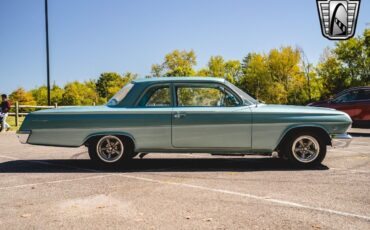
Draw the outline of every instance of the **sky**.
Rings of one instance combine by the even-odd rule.
[[[287,45],[302,47],[311,63],[317,63],[325,47],[333,47],[335,43],[322,36],[315,0],[181,0],[49,0],[49,29],[51,82],[63,86],[67,81],[97,79],[102,72],[114,72],[123,73],[128,71],[137,73],[142,77],[149,74],[152,64],[161,63],[166,54],[176,49],[183,50],[193,49],[197,56],[197,69],[204,67],[212,55],[220,55],[227,59],[241,59],[251,52],[267,52],[271,49]],[[46,64],[44,0],[0,0],[0,93],[9,93],[20,86],[28,90],[46,84]],[[362,0],[357,27],[356,35],[360,35],[366,27],[370,27],[370,0]]]

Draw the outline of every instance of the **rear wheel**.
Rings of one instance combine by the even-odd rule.
[[[314,133],[308,132],[300,132],[291,135],[283,145],[282,147],[282,151],[285,156],[289,161],[295,165],[304,167],[308,167],[318,165],[322,162],[326,155],[326,145],[320,136]]]
[[[120,137],[118,136],[108,135],[106,136],[102,136],[94,139],[89,143],[88,148],[89,155],[92,160],[97,163],[101,165],[110,166],[119,165],[130,158],[132,151],[132,144],[125,138]]]

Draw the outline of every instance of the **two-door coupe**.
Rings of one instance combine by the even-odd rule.
[[[325,156],[327,145],[347,147],[352,137],[346,133],[352,122],[347,114],[333,109],[302,106],[268,105],[259,102],[232,84],[221,78],[189,77],[136,79],[135,80],[124,86],[105,106],[61,108],[38,111],[28,114],[18,132],[18,137],[22,143],[41,145],[78,147],[86,144],[91,159],[103,165],[114,165],[122,163],[139,153],[200,153],[223,154],[271,154],[276,151],[280,157],[300,166],[311,166],[321,163]]]

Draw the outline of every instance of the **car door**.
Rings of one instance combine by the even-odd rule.
[[[243,106],[242,100],[239,100],[235,93],[228,89],[224,85],[212,83],[180,83],[172,85],[175,98],[175,105],[172,116],[172,144],[174,148],[241,148],[247,149],[251,148],[251,109],[247,106]]]
[[[359,95],[358,96],[357,101],[359,108],[361,111],[361,112],[355,119],[362,122],[367,122],[363,124],[365,124],[370,125],[370,88],[366,88],[366,89],[361,90]]]
[[[135,107],[131,109],[133,112],[132,120],[127,120],[129,123],[134,125],[134,129],[132,131],[135,135],[137,148],[141,151],[156,149],[167,149],[172,147],[171,142],[171,119],[173,102],[172,101],[171,84],[156,84],[154,85],[148,86],[139,99]]]

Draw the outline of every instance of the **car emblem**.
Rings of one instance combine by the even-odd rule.
[[[343,40],[348,39],[354,36],[357,22],[358,14],[360,6],[360,0],[317,0],[318,13],[319,13],[321,28],[323,36],[331,40]]]

